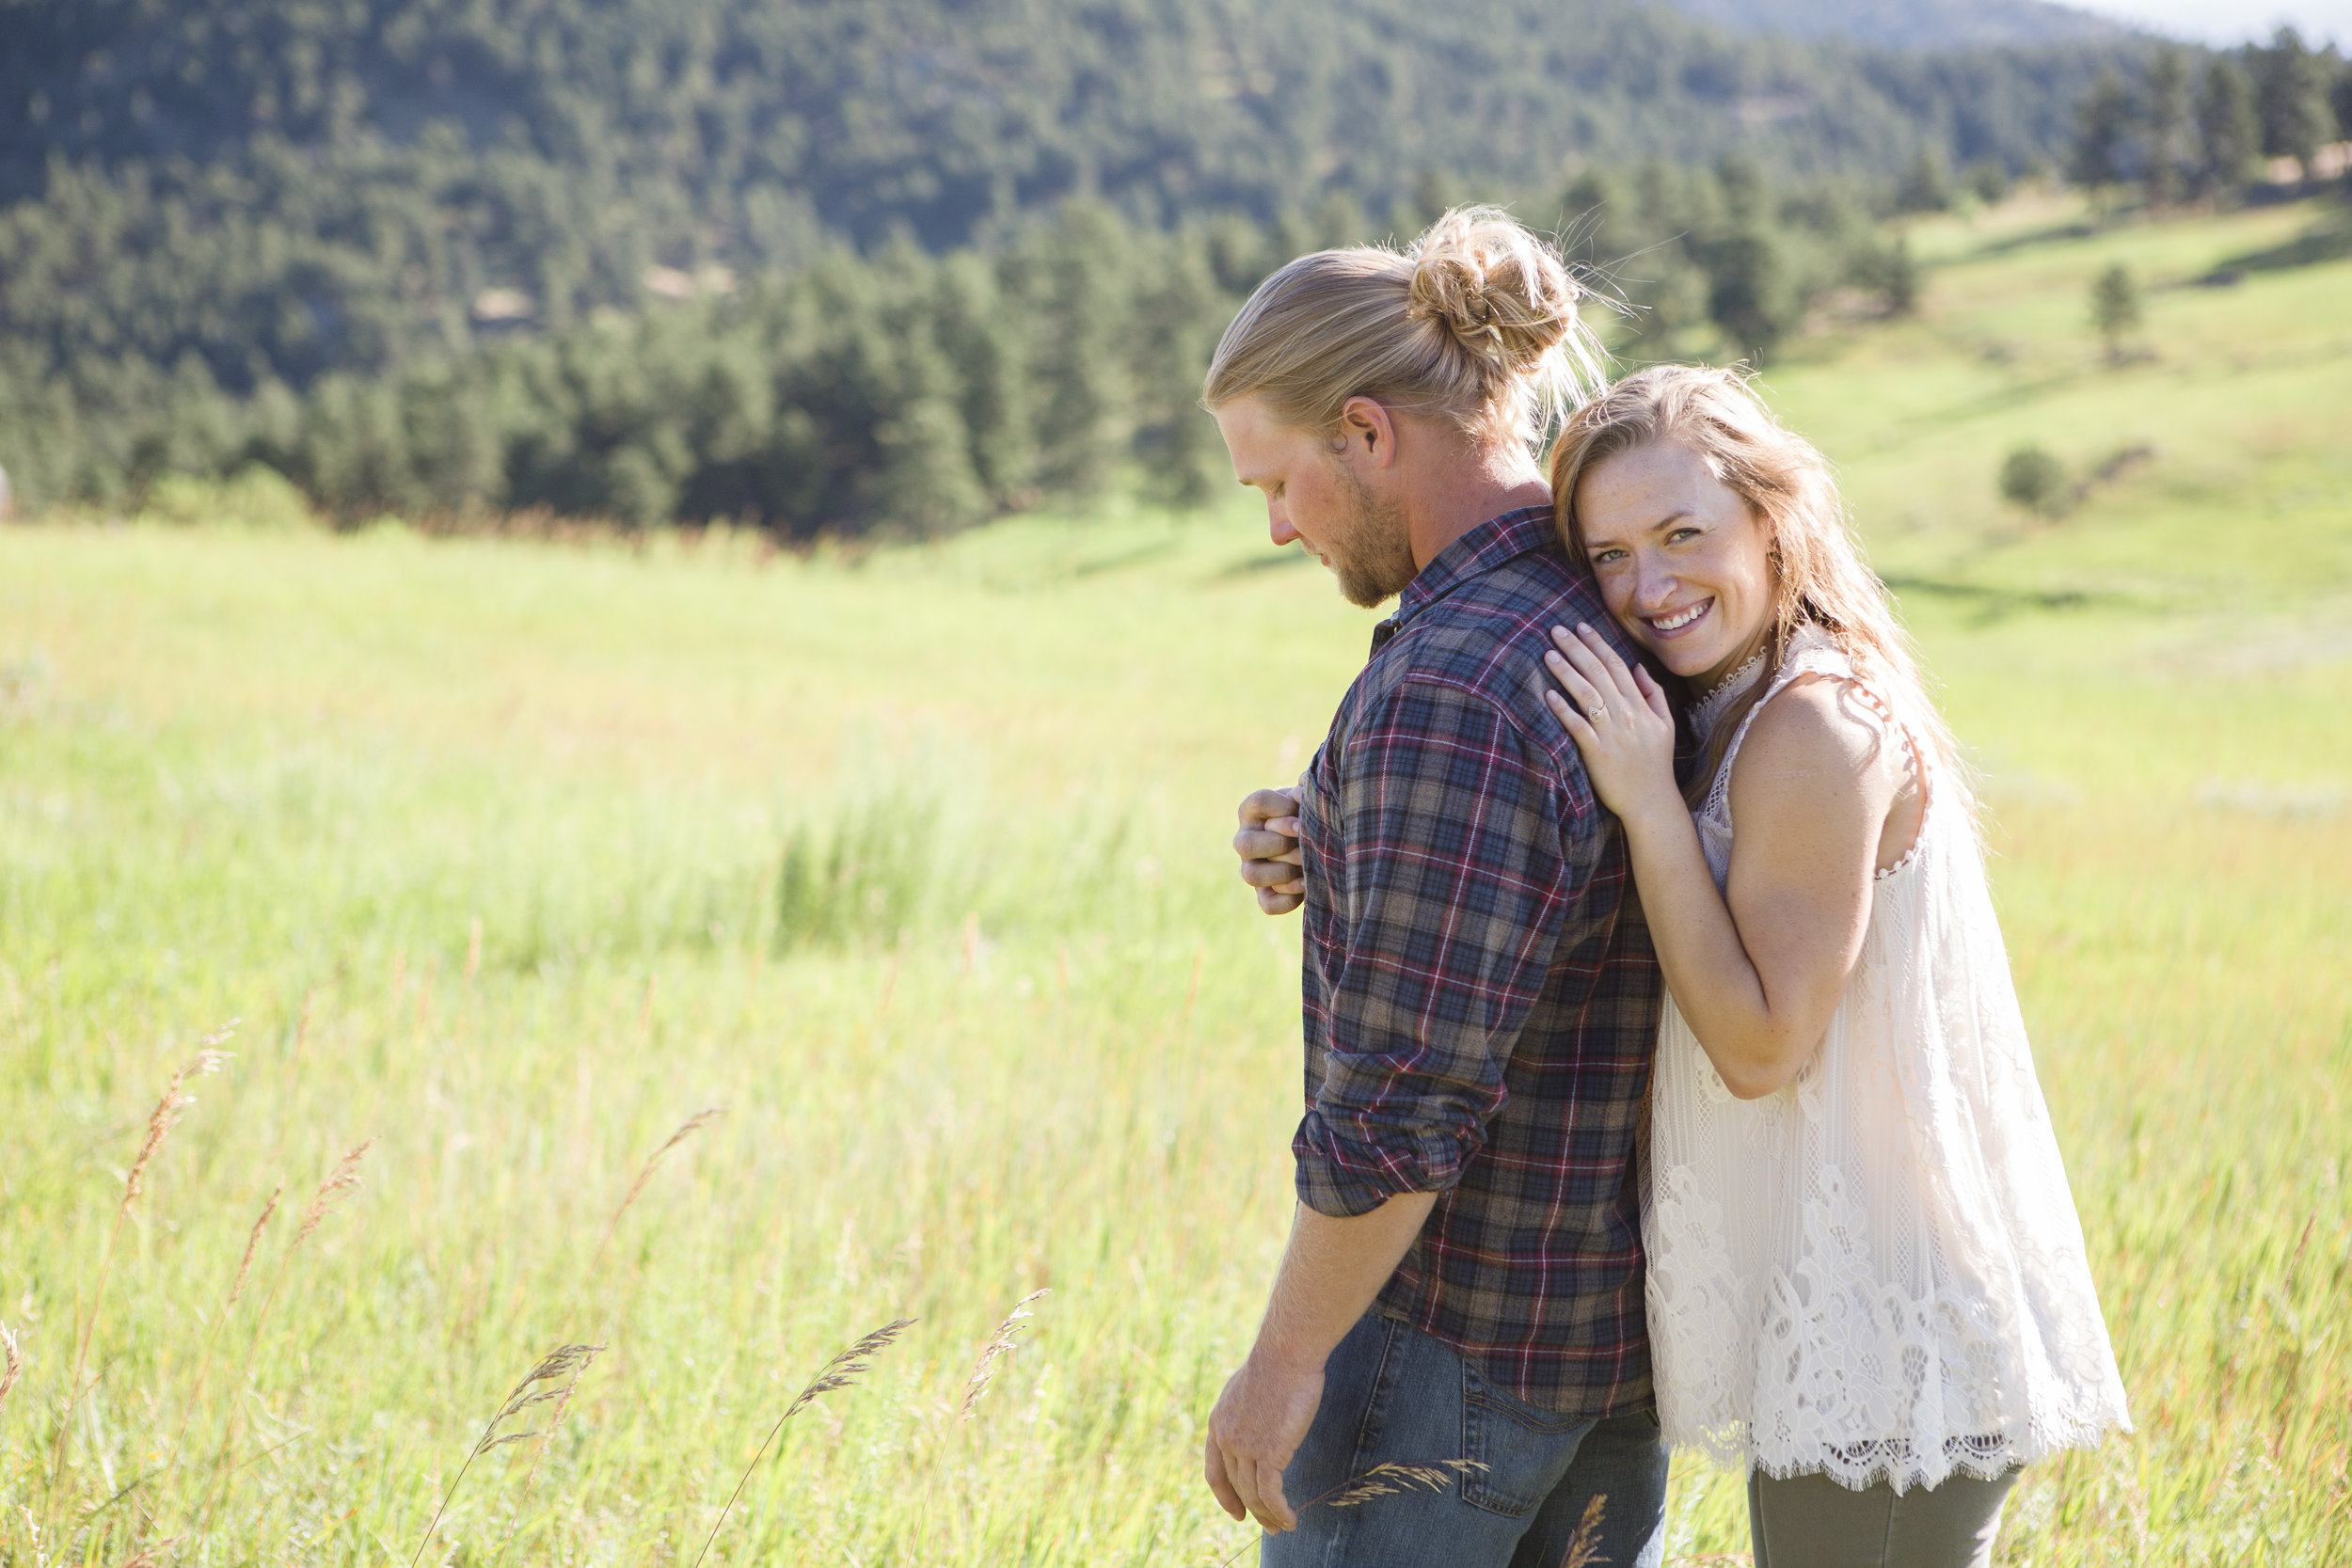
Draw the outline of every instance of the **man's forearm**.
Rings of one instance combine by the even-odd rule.
[[[1288,1369],[1320,1372],[1332,1351],[1363,1315],[1419,1235],[1434,1205],[1436,1194],[1399,1194],[1367,1214],[1335,1219],[1300,1204],[1251,1357]]]

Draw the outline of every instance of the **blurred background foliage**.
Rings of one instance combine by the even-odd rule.
[[[1408,236],[1451,200],[1493,198],[1564,233],[1623,304],[1609,330],[1629,353],[1769,356],[1820,308],[1908,309],[1917,276],[1883,217],[1984,198],[2057,168],[2093,187],[2146,178],[2153,198],[2231,198],[2270,153],[2325,145],[2348,111],[2342,61],[2299,46],[2191,56],[2042,6],[1918,7],[1902,48],[1876,6],[1851,0],[1856,41],[1748,34],[1633,0],[1483,0],[1441,8],[1385,0],[1337,9],[1288,0],[815,0],[784,6],[741,0],[261,0],[197,7],[141,0],[0,0],[0,456],[21,506],[136,507],[162,478],[272,469],[341,521],[390,513],[446,522],[530,510],[637,526],[727,517],[789,539],[932,531],[1120,487],[1189,503],[1222,477],[1214,432],[1193,404],[1215,333],[1270,267],[1312,245]]]

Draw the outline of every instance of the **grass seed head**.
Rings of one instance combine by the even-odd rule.
[[[144,1179],[149,1165],[182,1117],[196,1101],[195,1096],[183,1092],[185,1084],[196,1078],[213,1074],[230,1060],[230,1053],[215,1048],[232,1037],[237,1023],[233,1021],[228,1027],[204,1037],[196,1055],[175,1072],[151,1114],[142,1143],[126,1175],[120,1208],[125,1213],[144,1190]]]
[[[251,1268],[263,1230],[273,1216],[282,1196],[283,1186],[282,1182],[276,1187],[250,1230],[228,1299],[228,1305],[233,1307],[241,1297],[248,1279]]]
[[[1560,1568],[1591,1568],[1607,1560],[1598,1551],[1598,1533],[1605,1513],[1606,1494],[1598,1494],[1589,1499],[1577,1530],[1567,1545]]]
[[[901,1318],[873,1331],[830,1360],[787,1410],[784,1419],[787,1421],[821,1395],[854,1386],[856,1379],[871,1370],[870,1357],[893,1343],[915,1320]]]
[[[16,1335],[4,1324],[0,1324],[0,1402],[4,1402],[21,1377],[24,1362],[20,1342]]]
[[[1451,1486],[1456,1478],[1470,1471],[1486,1469],[1482,1463],[1464,1460],[1447,1460],[1426,1465],[1393,1463],[1383,1464],[1349,1479],[1333,1491],[1310,1501],[1307,1508],[1322,1504],[1337,1508],[1358,1506],[1379,1497],[1417,1490],[1442,1491]]]
[[[1049,1287],[1039,1289],[1023,1297],[997,1328],[990,1342],[983,1349],[967,1386],[961,1411],[961,1418],[967,1420],[976,1418],[978,1405],[992,1384],[999,1360],[1016,1348],[1014,1338],[1021,1321],[1034,1316],[1029,1307],[1052,1292]]]
[[[296,1233],[289,1248],[299,1247],[318,1227],[332,1209],[340,1204],[359,1183],[358,1167],[378,1139],[371,1136],[340,1159],[302,1213]]]
[[[689,1117],[645,1161],[629,1189],[608,1221],[597,1249],[600,1258],[621,1219],[643,1193],[663,1159],[692,1135],[724,1114],[724,1106],[708,1106]]]

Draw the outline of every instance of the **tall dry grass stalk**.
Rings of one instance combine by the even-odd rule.
[[[296,1256],[306,1242],[359,1184],[359,1165],[379,1140],[373,1135],[340,1157],[302,1212],[295,1229],[273,1274],[270,1288],[256,1310],[240,1377],[240,1386],[249,1383],[264,1328]],[[242,1400],[231,1404],[230,1416],[207,1476],[202,1500],[207,1533],[230,1451],[238,1434],[244,1405]],[[241,1292],[262,1230],[277,1209],[278,1196],[275,1193],[251,1231],[230,1301]]]
[[[1016,1348],[1014,1338],[1021,1321],[1034,1316],[1029,1307],[1052,1292],[1050,1288],[1041,1288],[1022,1298],[998,1326],[991,1339],[983,1349],[966,1388],[961,1410],[961,1417],[967,1421],[976,1418],[978,1406],[992,1384],[999,1361]]]
[[[196,1376],[171,1446],[170,1456],[158,1491],[167,1498],[182,1458],[188,1422],[200,1405],[218,1342],[245,1290],[262,1236],[278,1208],[284,1190],[282,1181],[271,1194],[251,1229],[221,1313],[206,1336]]]
[[[52,1486],[61,1478],[72,1416],[86,1391],[83,1379],[89,1347],[101,1312],[119,1240],[137,1199],[143,1195],[148,1169],[187,1110],[196,1103],[196,1097],[183,1091],[187,1084],[197,1078],[213,1074],[230,1060],[230,1053],[216,1048],[233,1037],[240,1021],[235,1021],[201,1039],[196,1055],[174,1072],[149,1119],[139,1149],[126,1174],[117,1213],[103,1246],[97,1280],[87,1311],[78,1313],[75,1355],[64,1406],[59,1416],[52,1463]]]
[[[541,1436],[551,1436],[580,1376],[604,1349],[603,1345],[565,1344],[548,1354],[518,1382],[485,1428],[442,1497],[411,1560],[410,1568],[420,1560],[474,1461],[493,1449]],[[500,1427],[529,1410],[552,1402],[558,1407],[547,1427],[502,1433]]]
[[[916,1320],[898,1319],[866,1336],[830,1360],[809,1383],[772,1427],[746,1466],[726,1504],[723,1507],[692,1566],[700,1568],[723,1523],[759,1463],[787,1423],[821,1395],[854,1386],[856,1379],[871,1370],[871,1357],[893,1343]]]
[[[698,1111],[689,1117],[645,1161],[624,1197],[609,1218],[593,1258],[590,1272],[592,1275],[596,1273],[622,1218],[645,1189],[657,1168],[669,1154],[699,1131],[724,1115],[724,1106],[710,1106]]]
[[[1560,1568],[1591,1568],[1605,1561],[1598,1549],[1598,1533],[1605,1514],[1606,1494],[1597,1494],[1589,1499],[1577,1529],[1565,1552]]]
[[[0,1324],[0,1402],[4,1402],[20,1379],[24,1365],[19,1338],[4,1324]]]
[[[284,1191],[282,1181],[274,1190],[250,1230],[227,1302],[227,1307],[233,1307],[244,1292],[260,1241],[264,1229],[275,1213]]]
[[[359,1183],[358,1166],[379,1140],[372,1136],[345,1153],[332,1169],[303,1212],[294,1236],[289,1246],[289,1254],[300,1246],[319,1227],[329,1212],[340,1205]]]
[[[1481,1461],[1445,1460],[1424,1463],[1388,1462],[1350,1477],[1327,1491],[1296,1506],[1295,1515],[1302,1515],[1317,1506],[1343,1508],[1360,1506],[1381,1497],[1414,1492],[1443,1492],[1462,1476],[1489,1468]],[[1217,1568],[1228,1568],[1248,1550],[1251,1544],[1246,1544],[1220,1562]]]

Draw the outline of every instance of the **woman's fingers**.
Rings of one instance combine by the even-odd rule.
[[[1640,694],[1652,712],[1670,724],[1673,720],[1671,705],[1661,685],[1651,675],[1646,668],[1637,666],[1634,672],[1635,681]]]
[[[1588,720],[1598,716],[1597,710],[1605,709],[1606,700],[1593,679],[1558,654],[1547,655],[1547,663],[1554,678],[1565,689]]]
[[[1575,635],[1564,641],[1554,638],[1563,655],[1591,684],[1603,700],[1629,705],[1637,697],[1615,653],[1586,626],[1580,625]]]
[[[1637,699],[1641,694],[1634,681],[1631,669],[1597,630],[1586,624],[1580,624],[1577,629],[1580,638],[1592,652],[1612,684],[1628,699]]]
[[[1552,629],[1552,645],[1561,650],[1556,658],[1564,658],[1597,687],[1608,687],[1610,671],[1597,658],[1583,638],[1562,630],[1556,626]]]
[[[1590,722],[1557,690],[1547,689],[1544,694],[1547,704],[1581,747],[1588,746],[1596,737],[1596,733]]]

